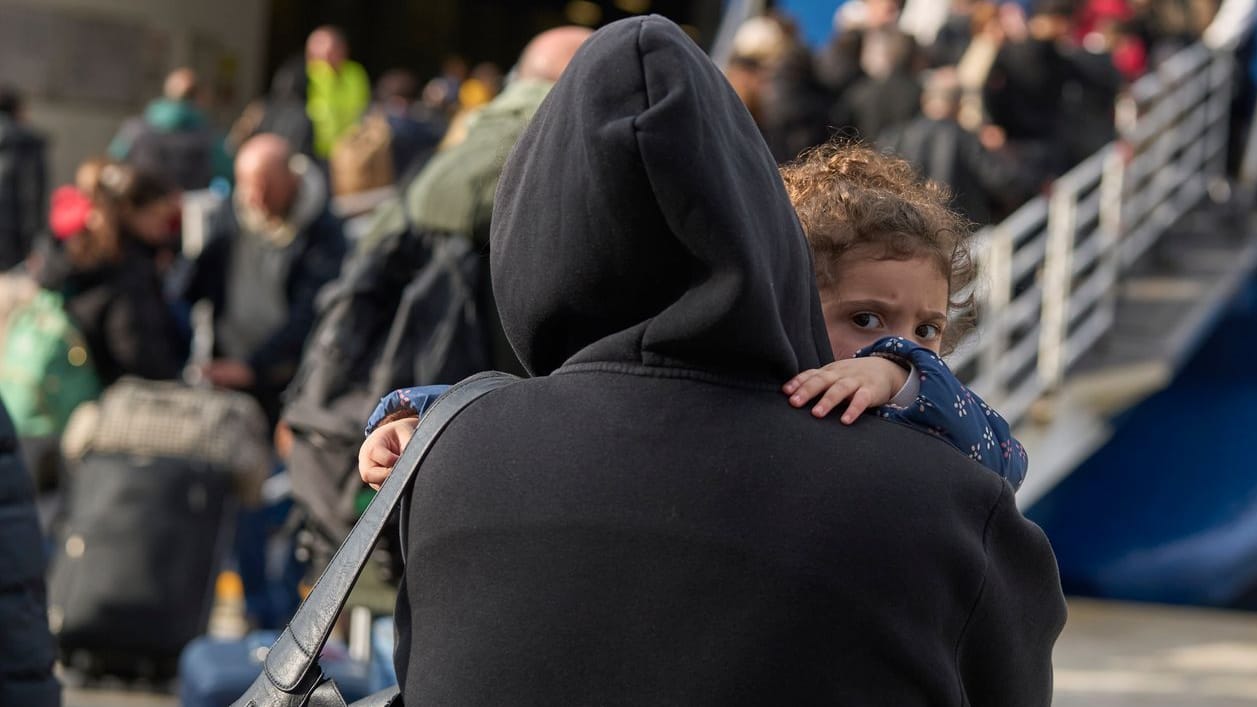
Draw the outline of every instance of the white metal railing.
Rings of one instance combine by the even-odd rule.
[[[1061,385],[1070,367],[1113,327],[1117,292],[1123,273],[1204,197],[1211,181],[1224,177],[1234,61],[1229,54],[1212,52],[1199,42],[1179,52],[1132,86],[1116,105],[1118,138],[1056,180],[1049,195],[1034,198],[1003,221],[976,235],[975,254],[988,286],[978,291],[978,329],[957,347],[949,362],[964,380],[1016,425],[1040,397]]]

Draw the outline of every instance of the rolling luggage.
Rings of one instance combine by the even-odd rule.
[[[174,674],[181,648],[206,630],[216,571],[228,548],[237,500],[254,497],[270,463],[268,426],[258,404],[243,394],[190,388],[177,383],[125,379],[106,390],[99,402],[81,406],[71,419],[63,441],[69,469],[65,520],[55,539],[50,581],[49,617],[66,665],[86,673],[161,679]]]

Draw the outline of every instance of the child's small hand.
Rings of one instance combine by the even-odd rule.
[[[419,417],[407,417],[381,425],[368,436],[360,448],[358,459],[359,470],[362,480],[376,490],[384,483],[411,437],[418,423]]]
[[[878,355],[840,360],[829,364],[820,369],[811,369],[801,372],[783,386],[782,390],[789,396],[789,403],[798,409],[823,393],[810,412],[816,417],[822,418],[845,400],[849,400],[847,408],[840,418],[844,424],[851,424],[868,408],[880,406],[890,401],[906,382],[908,371],[894,362]]]

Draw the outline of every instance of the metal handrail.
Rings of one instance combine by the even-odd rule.
[[[975,255],[988,283],[978,293],[978,329],[962,343],[950,361],[967,371],[966,382],[1015,425],[1021,422],[1037,400],[1062,385],[1070,368],[1113,327],[1122,274],[1206,196],[1209,181],[1224,177],[1233,63],[1231,55],[1211,51],[1199,42],[1184,49],[1132,85],[1115,107],[1118,138],[1055,180],[1048,197],[1037,196],[1000,223],[983,230],[975,239]]]

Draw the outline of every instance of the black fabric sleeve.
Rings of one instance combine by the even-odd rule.
[[[155,380],[167,380],[177,378],[182,371],[183,357],[171,315],[162,299],[150,292],[128,287],[106,312],[104,327],[105,340],[111,355],[121,372]]]
[[[985,531],[986,567],[983,583],[957,647],[956,659],[966,703],[976,707],[1049,707],[1052,694],[1052,648],[1065,623],[1066,610],[1055,559],[1047,539],[1039,527],[1027,520],[1016,507],[1010,486],[1005,485],[990,514]]]

